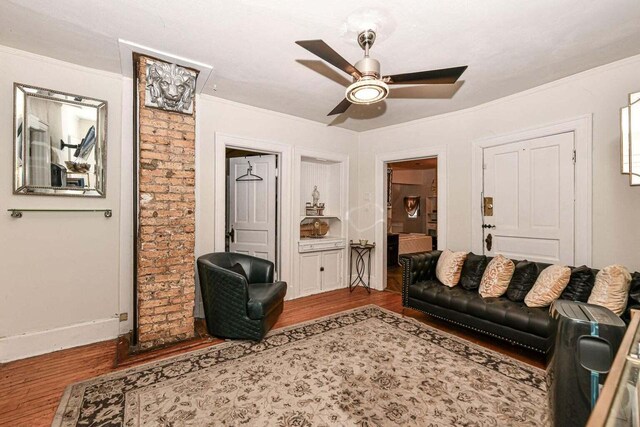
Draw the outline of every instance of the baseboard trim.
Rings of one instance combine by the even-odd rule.
[[[0,363],[4,363],[65,349],[116,338],[119,334],[119,318],[108,318],[47,330],[0,338]]]
[[[376,276],[372,274],[370,278],[370,289],[381,291],[383,291],[383,290],[379,284],[376,279]],[[351,276],[351,282],[349,283],[354,283],[358,277],[355,273]],[[364,280],[366,281],[367,279],[367,275],[365,274]],[[362,287],[362,283],[357,286]]]

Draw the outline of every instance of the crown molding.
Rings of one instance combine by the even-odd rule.
[[[141,54],[198,71],[198,77],[196,80],[196,93],[201,93],[213,72],[213,66],[189,59],[158,50],[129,41],[121,39],[118,39],[119,50],[120,54],[121,72],[126,77],[133,78],[133,53]]]

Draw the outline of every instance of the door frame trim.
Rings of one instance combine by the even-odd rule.
[[[288,281],[293,279],[292,272],[293,251],[292,246],[292,198],[291,181],[292,167],[292,147],[281,143],[215,132],[214,173],[214,252],[225,252],[225,240],[226,226],[225,222],[226,210],[226,148],[236,148],[278,155],[279,202],[278,207],[278,234],[276,238],[276,245],[279,245],[279,264],[280,280]]]
[[[387,219],[386,182],[387,176],[385,164],[391,162],[437,157],[437,167],[438,221],[437,225],[438,241],[438,249],[447,248],[447,190],[448,186],[447,163],[448,146],[432,146],[408,150],[398,151],[381,154],[377,154],[375,160],[375,203],[373,207],[375,211],[375,223],[374,227],[376,248],[373,255],[374,265],[374,272],[372,276],[373,288],[382,291],[386,286],[386,271]]]
[[[483,253],[481,222],[481,210],[482,202],[481,197],[483,173],[483,149],[538,138],[569,132],[574,132],[574,141],[576,153],[574,188],[575,205],[574,210],[574,260],[576,265],[592,265],[592,119],[592,115],[588,114],[568,120],[561,121],[511,133],[479,139],[472,142],[472,168],[471,227],[472,233],[471,248],[474,253]]]

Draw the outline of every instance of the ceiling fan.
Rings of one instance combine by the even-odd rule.
[[[351,104],[371,104],[381,101],[389,95],[389,85],[442,84],[454,84],[465,70],[467,66],[383,76],[380,75],[380,62],[369,56],[369,51],[375,41],[376,33],[372,30],[366,30],[358,34],[358,43],[364,51],[364,58],[352,65],[322,40],[312,40],[296,41],[296,43],[337,68],[352,76],[353,82],[346,90],[345,99],[338,104],[328,115],[329,116],[345,112]]]

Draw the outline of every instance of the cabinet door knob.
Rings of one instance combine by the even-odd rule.
[[[324,267],[321,267],[320,270],[321,272],[324,271]]]

